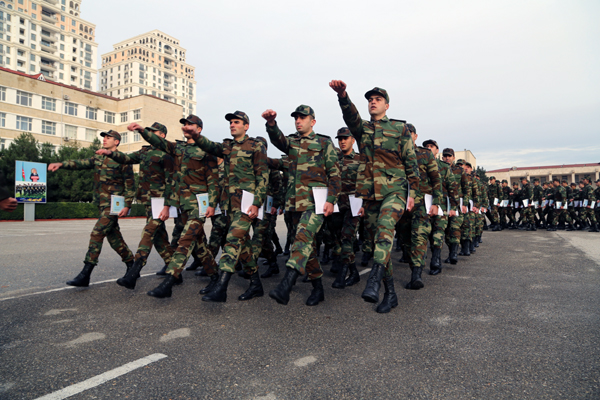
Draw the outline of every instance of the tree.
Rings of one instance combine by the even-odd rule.
[[[490,183],[489,182],[489,179],[486,174],[486,170],[483,168],[479,166],[478,166],[476,170],[476,174],[479,176],[480,180],[486,184]]]

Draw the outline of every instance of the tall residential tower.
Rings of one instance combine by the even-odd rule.
[[[95,40],[95,25],[80,18],[81,0],[0,0],[0,66],[26,74],[32,75],[41,73],[50,80],[88,90],[97,90],[97,44]]]
[[[185,62],[186,58],[186,50],[180,46],[179,40],[163,33],[157,29],[118,43],[113,46],[113,51],[102,55],[102,67],[100,71],[100,92],[107,95],[122,99],[143,94],[152,95],[182,106],[182,112],[184,116],[196,113],[196,93],[195,68]]]

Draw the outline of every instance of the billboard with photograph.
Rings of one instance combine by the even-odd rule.
[[[19,203],[46,203],[47,193],[46,179],[47,175],[47,164],[23,161],[16,161],[15,180],[15,197]]]

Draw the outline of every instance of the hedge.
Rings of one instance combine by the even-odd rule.
[[[98,218],[98,207],[91,203],[78,203],[56,202],[54,203],[40,204],[36,204],[35,209],[35,219],[63,219],[86,218]],[[19,204],[16,210],[11,213],[0,211],[0,220],[18,220],[23,221],[24,217],[24,204]],[[130,217],[141,217],[145,216],[145,207],[141,204],[133,204],[131,210]]]

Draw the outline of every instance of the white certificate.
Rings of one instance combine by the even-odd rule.
[[[151,204],[153,219],[159,219],[159,215],[162,210],[164,207],[164,198],[151,198]],[[177,218],[178,213],[177,212],[177,208],[173,206],[170,206],[169,211],[169,217],[172,218]]]
[[[349,199],[352,216],[354,217],[358,216],[358,213],[363,204],[363,200],[362,198],[358,198],[357,199],[355,195],[349,195],[348,197]]]

